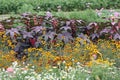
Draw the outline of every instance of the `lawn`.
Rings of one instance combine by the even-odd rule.
[[[76,11],[66,12],[60,11],[62,12],[52,12],[53,16],[62,17],[60,18],[69,19],[79,19],[84,20],[90,22],[104,22],[107,20],[102,19],[106,17],[107,18],[112,17],[114,14],[114,12],[120,12],[120,10],[119,9],[111,10],[111,13],[110,10],[104,10],[104,9],[98,12],[95,11],[97,10],[90,10],[92,9],[88,10],[90,9],[82,11]],[[3,20],[10,17],[11,16],[15,17],[20,15],[18,14],[8,14],[4,15],[0,15],[0,20]],[[47,13],[44,11],[40,12],[33,12],[33,14],[41,15],[45,15]],[[98,16],[99,12],[101,15],[102,16]]]

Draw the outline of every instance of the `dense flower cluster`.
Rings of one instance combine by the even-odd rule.
[[[34,69],[36,67],[34,66],[30,67],[32,68],[28,68],[28,65],[24,66],[22,66],[18,65],[17,61],[13,62],[11,66],[6,69],[2,68],[4,69],[0,69],[0,80],[15,80],[13,79],[17,80],[15,79],[23,80],[21,79],[26,80],[50,80],[48,79],[53,80],[74,80],[72,79],[79,80],[81,79],[86,80],[91,80],[95,79],[108,80],[108,79],[119,80],[119,70],[116,69],[118,68],[113,67],[109,67],[106,65],[102,66],[104,65],[100,66],[102,65],[98,66],[97,64],[97,67],[95,66],[90,69],[86,67],[82,67],[80,63],[77,63],[76,67],[72,68],[74,67],[67,67],[69,68],[63,67],[61,70],[59,67],[59,69],[56,67],[50,68],[52,69],[44,70],[44,71],[40,73],[36,73]],[[61,65],[60,67],[62,67]]]
[[[115,26],[110,24],[111,28],[107,28],[103,29],[100,32],[100,26],[96,23],[91,23],[87,26],[82,28],[76,26],[80,26],[81,21],[80,20],[76,20],[60,21],[59,19],[52,17],[52,15],[48,12],[46,17],[40,17],[39,20],[36,16],[32,16],[33,24],[31,24],[31,16],[27,14],[23,15],[26,16],[22,18],[23,22],[25,22],[25,26],[21,26],[14,28],[4,30],[3,26],[2,29],[3,29],[0,33],[0,68],[4,68],[0,74],[1,79],[2,79],[9,76],[10,79],[15,79],[19,76],[20,79],[39,80],[39,79],[44,80],[51,79],[55,80],[70,79],[74,79],[78,80],[81,78],[73,74],[76,74],[78,75],[85,72],[86,76],[85,75],[84,79],[89,80],[88,78],[94,78],[98,80],[100,80],[100,76],[102,75],[94,75],[94,77],[93,77],[88,74],[95,73],[88,70],[84,70],[82,69],[85,69],[83,67],[91,69],[95,65],[104,67],[109,66],[109,67],[113,66],[120,67],[120,43],[119,39],[120,39],[119,35],[120,25],[120,21],[117,22]],[[39,72],[43,72],[46,70],[50,71],[49,70],[51,69],[59,72],[61,73],[44,73],[38,74]],[[110,40],[106,40],[108,36],[112,36]],[[101,36],[105,37],[102,39],[100,39],[100,35]],[[14,62],[12,66],[9,66],[13,63],[11,62]],[[17,64],[19,64],[22,66],[17,66]],[[1,75],[5,75],[2,78]],[[81,73],[81,69],[84,71],[82,72]],[[84,31],[80,31],[78,30],[83,30]],[[117,76],[118,78],[118,74],[116,74]],[[115,78],[111,76],[113,79]],[[32,26],[34,25],[35,27]],[[23,67],[25,68],[20,68]],[[35,69],[30,69],[33,68]],[[109,73],[104,73],[107,74]]]
[[[59,67],[59,65],[63,65],[61,63],[65,62],[65,66],[70,67],[68,66],[73,66],[73,67],[77,66],[75,64],[78,62],[82,63],[85,66],[91,66],[95,64],[101,64],[114,65],[114,64],[118,66],[120,55],[119,41],[114,41],[98,40],[98,43],[96,44],[91,43],[93,42],[88,43],[84,40],[81,38],[76,38],[74,42],[65,43],[63,48],[63,43],[60,41],[56,44],[51,43],[51,44],[45,41],[42,41],[41,45],[44,45],[38,48],[32,47],[26,49],[23,51],[29,55],[25,56],[20,61],[14,56],[18,53],[10,49],[14,49],[14,44],[11,43],[10,37],[6,37],[4,33],[5,32],[1,32],[1,38],[0,36],[1,42],[2,45],[0,45],[1,49],[0,50],[1,60],[2,64],[0,64],[0,68],[1,67],[7,68],[13,61],[18,61],[19,63],[24,62],[26,63],[24,64],[29,64],[29,68],[31,66],[36,66],[36,71],[41,71],[43,67],[47,69],[48,69],[53,66]],[[47,48],[48,47],[50,48]]]

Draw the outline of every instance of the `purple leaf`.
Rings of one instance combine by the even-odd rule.
[[[113,40],[119,39],[120,41],[120,34],[116,33],[113,38],[115,39]]]
[[[110,23],[113,25],[115,25],[117,23],[113,21],[113,22]]]
[[[100,35],[102,35],[104,33],[109,33],[110,31],[110,29],[108,28],[103,29],[101,32],[100,30]]]
[[[93,25],[96,26],[98,24],[95,22],[93,22],[89,24],[89,26]]]
[[[93,22],[94,23],[90,23],[87,27],[88,30],[92,29],[94,26],[97,26],[97,23]]]
[[[76,20],[77,22],[81,24],[81,23],[85,22],[82,20]]]
[[[65,31],[63,32],[59,34],[58,33],[57,39],[62,40],[66,43],[70,41],[68,40],[73,40],[73,36],[72,38],[71,33]]]
[[[120,13],[116,12],[114,12],[114,15],[116,18],[120,16]]]
[[[89,30],[93,28],[94,27],[88,26],[87,27],[88,31]]]
[[[64,29],[65,31],[70,30],[71,30],[71,27],[67,26],[64,26],[60,28],[61,30]]]
[[[50,38],[52,40],[53,40],[56,34],[57,33],[53,32],[50,31],[44,35],[45,41],[46,41]]]
[[[32,32],[22,31],[23,37],[24,38],[33,38]]]
[[[46,19],[52,18],[52,13],[48,11],[46,13]]]
[[[93,34],[89,36],[93,39],[92,40],[96,38],[99,38],[99,35],[97,33],[93,33]]]
[[[13,39],[15,34],[20,34],[18,30],[15,28],[11,28],[10,30],[6,30],[6,35],[9,34],[11,35],[9,36]]]
[[[69,26],[70,25],[70,21],[66,21],[66,26]]]
[[[88,42],[90,42],[90,41],[87,36],[82,33],[79,35],[77,36]]]
[[[82,32],[80,35],[77,36],[83,39],[87,39],[87,35],[86,37]]]
[[[37,32],[35,33],[42,32],[43,28],[42,26],[35,26],[37,27],[33,27],[32,30],[33,31]]]

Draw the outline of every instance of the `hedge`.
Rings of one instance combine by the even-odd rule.
[[[11,12],[18,13],[26,11],[32,12],[34,11],[36,12],[41,11],[45,11],[49,10],[53,11],[57,11],[57,7],[60,6],[61,6],[61,10],[64,11],[75,11],[84,10],[88,8],[88,7],[93,9],[97,9],[95,8],[99,9],[103,7],[106,9],[110,9],[111,8],[116,9],[117,7],[117,10],[120,6],[120,0],[113,0],[115,1],[111,0],[68,0],[70,1],[66,0],[0,0],[0,14],[6,14]],[[27,8],[26,6],[27,4]]]

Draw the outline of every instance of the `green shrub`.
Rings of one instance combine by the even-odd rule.
[[[18,13],[23,13],[30,12],[34,12],[34,10],[32,9],[34,9],[32,5],[30,4],[24,4],[18,9]]]
[[[15,13],[19,12],[19,9],[25,4],[29,5],[31,9],[30,10],[40,11],[44,11],[48,10],[57,11],[57,6],[61,6],[62,11],[68,11],[79,10],[77,11],[81,10],[84,10],[88,8],[97,9],[95,8],[99,9],[103,7],[107,9],[114,8],[118,8],[120,7],[119,3],[120,5],[120,0],[113,0],[115,1],[109,0],[68,0],[70,1],[66,0],[0,0],[0,14],[3,14],[11,12],[15,12]]]

